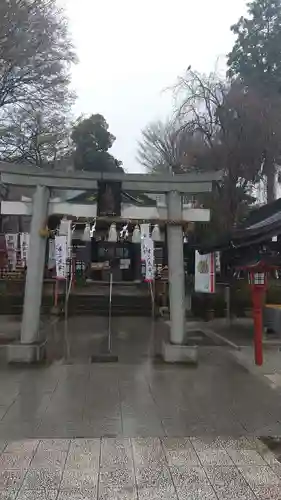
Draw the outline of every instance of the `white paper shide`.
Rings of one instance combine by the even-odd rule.
[[[67,236],[65,235],[60,235],[55,237],[55,251],[56,271],[56,275],[57,279],[66,279],[67,275]]]

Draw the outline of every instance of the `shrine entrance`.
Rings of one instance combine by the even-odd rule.
[[[169,176],[138,174],[109,174],[103,173],[50,171],[26,166],[23,170],[22,166],[0,163],[1,180],[5,185],[28,186],[35,188],[33,198],[19,202],[5,201],[1,203],[2,214],[31,215],[30,242],[26,277],[23,315],[20,344],[9,346],[8,355],[10,361],[32,362],[40,360],[45,351],[45,339],[39,338],[39,329],[46,247],[50,234],[47,222],[50,214],[60,214],[66,222],[82,223],[86,226],[83,240],[89,254],[87,266],[90,280],[93,272],[98,273],[101,281],[107,277],[96,267],[105,267],[110,254],[112,268],[116,268],[114,280],[129,281],[143,274],[139,262],[141,237],[144,258],[146,263],[146,280],[153,281],[155,276],[155,267],[152,259],[153,253],[153,227],[167,228],[168,278],[169,284],[168,288],[170,313],[170,337],[163,348],[164,359],[178,357],[186,348],[184,343],[185,333],[185,282],[183,240],[185,231],[189,224],[197,221],[208,222],[210,218],[210,211],[197,204],[183,202],[183,196],[190,200],[198,193],[204,193],[212,190],[214,181],[220,179],[222,174],[214,172]],[[72,204],[52,196],[54,190],[97,190],[100,203],[88,205]],[[136,208],[132,204],[127,207],[122,202],[120,193],[130,191],[161,195],[163,199],[157,206]],[[72,230],[67,233],[61,231],[57,236],[56,252],[57,280],[65,278],[66,263],[67,242]],[[110,226],[107,239],[96,240],[92,246],[91,232],[97,223],[104,223]],[[129,224],[134,227],[131,231],[131,242],[125,242],[124,234],[121,236],[118,225],[124,226],[121,233],[126,233]],[[97,259],[92,267],[92,256]],[[141,236],[140,225],[144,231]]]
[[[115,263],[112,267],[113,279],[114,282],[123,282],[137,281],[141,279],[141,265],[140,244],[135,244],[129,241],[117,242],[116,243],[105,241],[96,241],[92,238],[91,245],[91,261],[88,278],[92,279],[94,281],[109,281],[109,262]]]

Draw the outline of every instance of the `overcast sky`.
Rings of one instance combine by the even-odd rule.
[[[172,109],[172,95],[164,89],[174,84],[178,76],[191,64],[193,69],[203,72],[211,72],[218,64],[221,71],[225,63],[224,55],[231,49],[233,38],[229,28],[246,12],[246,0],[78,0],[59,0],[65,5],[70,24],[70,28],[80,62],[73,70],[73,85],[78,95],[78,99],[75,108],[75,114],[102,113],[110,125],[110,130],[117,138],[112,153],[123,162],[126,171],[134,172],[142,170],[136,159],[137,144],[141,130],[150,121],[168,117]]]

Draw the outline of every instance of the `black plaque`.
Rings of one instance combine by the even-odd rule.
[[[121,216],[121,182],[98,182],[98,216]]]

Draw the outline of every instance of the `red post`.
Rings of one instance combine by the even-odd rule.
[[[263,365],[263,347],[262,343],[263,337],[263,315],[262,311],[263,305],[263,297],[264,291],[261,287],[257,286],[253,286],[252,289],[253,314],[254,324],[254,336],[255,358],[255,364],[259,366]]]

